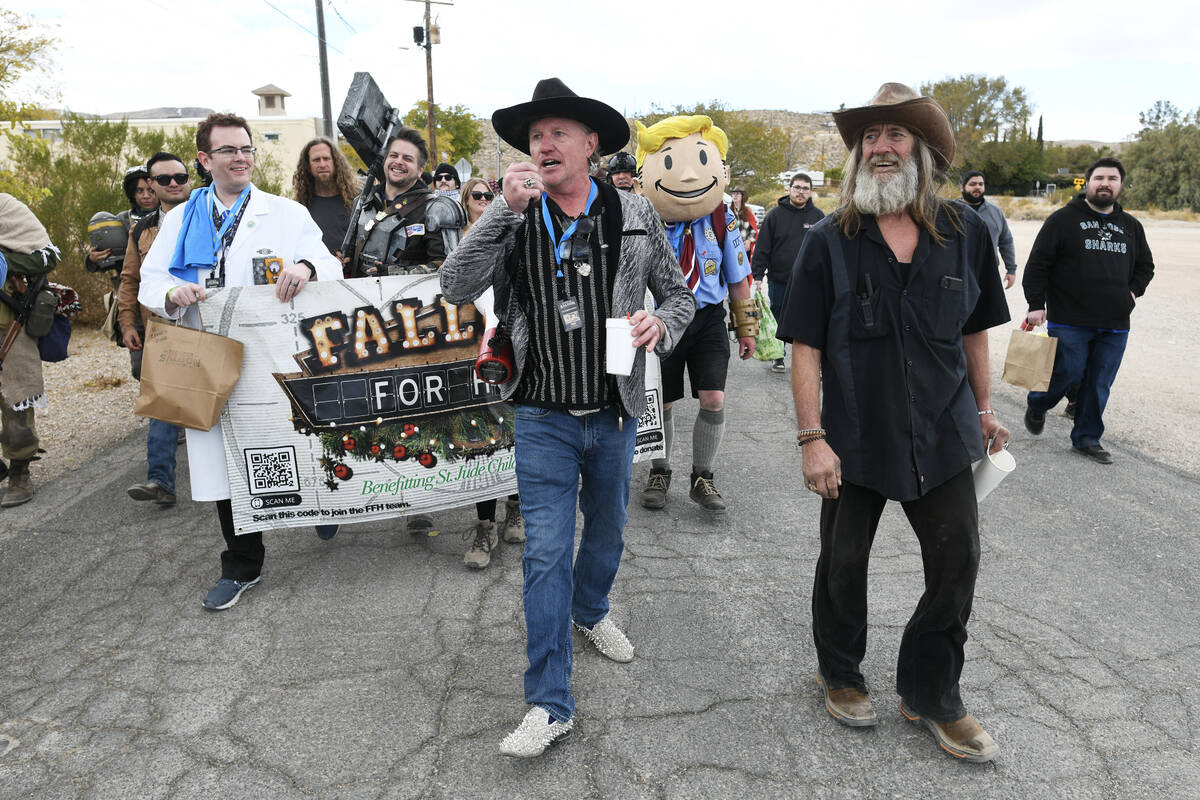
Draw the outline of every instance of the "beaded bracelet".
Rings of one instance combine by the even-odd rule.
[[[995,416],[995,412],[991,409],[985,409],[987,410],[982,410],[978,412],[978,416],[990,415]]]
[[[817,435],[826,436],[826,430],[822,428],[810,428],[798,431],[797,436],[798,440],[808,436]]]

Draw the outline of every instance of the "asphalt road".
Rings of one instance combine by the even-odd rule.
[[[962,688],[966,703],[1001,744],[1001,756],[988,766],[958,763],[899,715],[892,684],[899,636],[921,590],[920,552],[897,505],[885,510],[872,561],[870,645],[864,668],[883,720],[876,730],[841,728],[822,708],[810,635],[809,592],[817,550],[817,499],[801,489],[787,377],[754,362],[733,364],[723,464],[716,477],[733,510],[715,523],[677,490],[662,513],[631,507],[626,554],[613,593],[616,617],[638,648],[631,665],[610,663],[576,638],[577,730],[539,759],[515,762],[496,755],[497,743],[524,714],[520,550],[506,545],[483,574],[460,564],[471,510],[439,514],[440,536],[415,541],[389,524],[351,526],[327,544],[307,529],[268,534],[265,580],[229,612],[206,613],[199,600],[218,574],[219,536],[211,506],[185,501],[166,511],[128,501],[123,489],[144,478],[144,439],[137,434],[40,490],[35,501],[0,514],[0,797],[28,798],[397,798],[418,797],[725,798],[758,797],[1193,798],[1200,795],[1200,668],[1200,549],[1198,476],[1145,454],[1129,431],[1105,439],[1117,462],[1106,468],[1070,452],[1064,418],[1052,415],[1042,438],[1017,434],[1018,469],[981,507],[983,554]],[[694,401],[678,405],[678,466],[686,475]],[[1002,419],[1019,427],[1020,392],[998,386],[994,404]]]

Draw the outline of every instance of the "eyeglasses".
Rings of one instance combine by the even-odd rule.
[[[810,186],[798,185],[792,185],[791,189],[797,190],[803,192],[811,192],[812,190]]]
[[[237,155],[241,155],[245,157],[252,157],[256,152],[256,147],[247,146],[238,148],[226,146],[214,150],[206,151],[210,156],[219,156],[231,158]]]
[[[189,181],[189,176],[187,172],[181,173],[153,176],[151,179],[160,186],[165,187],[169,186],[173,182],[181,185],[187,185]]]
[[[560,247],[560,256],[564,259],[568,259],[576,263],[590,262],[591,256],[591,250],[589,241],[590,235],[595,229],[595,220],[591,217],[581,217],[576,224],[576,229],[568,242],[564,242]]]
[[[470,196],[475,200],[485,199],[489,201],[493,200],[495,196],[492,192],[471,191]]]

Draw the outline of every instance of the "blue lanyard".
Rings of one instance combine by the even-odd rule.
[[[576,229],[578,222],[576,218],[565,230],[553,249],[556,264],[559,268],[556,277],[560,278],[564,277],[561,269],[562,257],[562,250],[565,245],[569,245],[570,239]],[[547,197],[544,191],[542,197],[541,210],[544,223],[548,234],[553,238],[553,225],[546,201]],[[583,216],[588,214],[593,203],[598,194],[598,189],[594,179],[589,178],[590,188]]]

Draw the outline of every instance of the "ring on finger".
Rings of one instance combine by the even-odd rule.
[[[816,484],[810,481],[807,485],[808,489],[813,492],[817,492],[818,488]]]
[[[526,188],[534,188],[534,178],[526,178],[523,182],[523,186]]]

